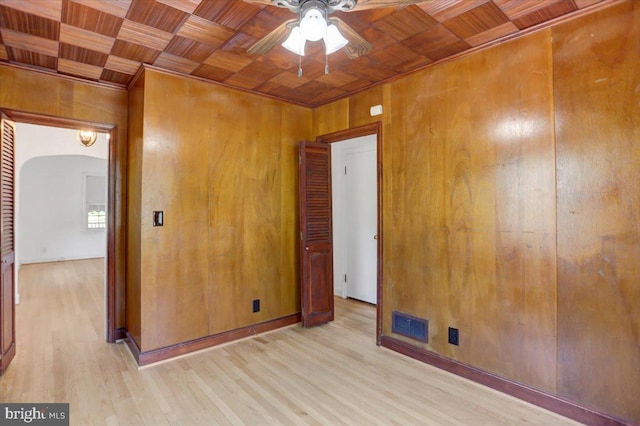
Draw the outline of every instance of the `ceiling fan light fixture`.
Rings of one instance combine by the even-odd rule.
[[[341,34],[336,26],[331,23],[327,28],[326,35],[324,38],[326,53],[328,55],[337,51],[344,47],[348,44],[348,40]]]
[[[91,130],[78,130],[77,135],[77,139],[83,146],[88,147],[92,146],[95,143],[97,139],[97,134],[95,131]]]
[[[321,11],[316,8],[310,8],[305,12],[303,17],[300,22],[299,26],[304,38],[310,41],[317,41],[323,38],[327,31],[327,23]]]
[[[299,26],[295,26],[287,38],[282,44],[283,47],[292,52],[300,56],[304,56],[304,49],[306,41],[302,34],[301,30]]]

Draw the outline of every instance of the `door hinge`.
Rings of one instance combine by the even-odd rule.
[[[347,274],[345,274],[344,277],[344,282],[347,282]]]
[[[345,175],[347,175],[347,166],[345,166]]]
[[[300,239],[302,242],[303,238],[303,233],[304,232],[300,231]]]
[[[298,159],[299,157],[299,165],[301,165],[301,156],[299,155]]]

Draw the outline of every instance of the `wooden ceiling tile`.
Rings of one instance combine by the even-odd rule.
[[[263,63],[271,65],[278,68],[282,70],[289,69],[292,67],[297,66],[298,62],[298,56],[280,46],[276,46],[267,55],[257,56],[256,60]]]
[[[554,4],[563,0],[537,0],[533,1],[529,0],[492,0],[511,20],[516,19],[534,12],[542,8],[554,5]]]
[[[198,6],[193,13],[194,15],[213,21],[229,6],[229,2],[224,2],[217,0],[202,0]]]
[[[400,43],[384,49],[377,49],[369,55],[371,58],[398,72],[405,72],[415,68],[432,62],[430,59],[416,52],[404,45]]]
[[[423,32],[402,42],[411,49],[435,61],[442,58],[442,53],[449,50],[457,52],[470,47],[467,43],[462,40],[441,24],[439,24],[426,32]]]
[[[372,26],[386,33],[398,41],[404,40],[417,34],[421,33],[438,24],[436,21],[419,8],[415,7],[407,7],[373,23]]]
[[[223,51],[230,52],[240,55],[251,56],[246,52],[251,46],[257,42],[257,39],[241,32],[237,32],[234,36],[225,43],[221,48]]]
[[[353,60],[348,68],[348,72],[359,79],[373,81],[378,81],[386,79],[392,76],[394,72],[383,64],[374,60],[375,59],[364,56]]]
[[[576,4],[576,6],[580,9],[587,7],[600,2],[604,0],[574,0]]]
[[[214,47],[218,47],[231,38],[235,33],[231,30],[204,18],[194,15],[192,15],[178,31],[177,35],[204,43]]]
[[[536,11],[520,17],[516,19],[513,19],[513,23],[520,29],[524,29],[535,25],[572,12],[578,9],[573,0],[565,0],[539,9]]]
[[[228,28],[237,30],[264,8],[239,0],[230,0],[226,1],[214,0],[204,0],[194,13],[199,16],[208,19]]]
[[[121,73],[135,75],[142,63],[124,58],[118,56],[110,55],[107,60],[105,64],[105,68],[114,71]]]
[[[294,89],[309,82],[311,80],[305,76],[298,77],[297,72],[285,71],[273,77],[269,81],[282,87],[285,87],[290,89]]]
[[[199,62],[196,62],[180,56],[173,55],[164,51],[156,60],[153,65],[162,68],[167,69],[186,74],[190,74],[199,66]]]
[[[123,19],[78,3],[68,0],[63,0],[62,15],[62,22],[71,25],[104,35],[115,38],[119,32]]]
[[[364,79],[360,79],[350,83],[349,83],[341,87],[341,89],[345,90],[347,92],[351,92],[363,89],[372,85],[374,82]]]
[[[142,45],[157,50],[164,50],[173,38],[173,34],[171,33],[160,30],[154,27],[145,25],[131,20],[125,19],[117,36],[118,39],[121,40]]]
[[[208,58],[215,51],[215,47],[193,40],[179,36],[175,36],[165,50],[165,52],[186,58],[192,61],[202,62]]]
[[[472,36],[479,34],[504,24],[510,22],[506,15],[494,4],[490,2],[465,12],[444,22],[444,25],[461,38],[465,39]]]
[[[440,1],[430,1],[416,4],[416,6],[420,8],[432,17],[441,23],[464,13],[470,10],[487,3],[490,0],[442,0]]]
[[[88,78],[94,80],[99,80],[102,74],[103,69],[100,67],[84,63],[77,62],[62,58],[58,58],[58,71],[62,73]]]
[[[305,99],[307,103],[313,100],[317,100],[320,102],[325,102],[328,100],[342,96],[345,93],[344,90],[328,86],[318,81],[314,80],[300,87],[300,91],[306,94],[306,99]]]
[[[520,30],[510,21],[506,23],[470,37],[464,39],[470,45],[475,47],[501,38],[502,37],[518,32]]]
[[[329,74],[326,74],[317,79],[318,81],[328,86],[335,87],[341,87],[358,80],[359,79],[348,72],[337,69],[339,70],[330,70]]]
[[[154,0],[132,0],[128,13],[126,17],[127,19],[171,33],[175,33],[178,29],[187,19],[189,14],[181,10],[174,8],[162,3],[159,3]]]
[[[152,49],[133,43],[120,40],[115,40],[111,54],[135,61],[150,64],[154,62],[161,52],[157,50]]]
[[[174,8],[190,14],[193,13],[195,9],[199,6],[201,0],[159,0],[157,1],[164,4]]]
[[[106,36],[77,27],[62,23],[60,26],[60,42],[81,46],[91,50],[107,54],[110,53],[115,39],[111,37]]]
[[[30,51],[48,56],[57,57],[58,53],[58,42],[53,40],[48,39],[17,32],[2,28],[1,30],[3,42],[5,46]]]
[[[6,46],[5,47],[10,61],[25,64],[32,65],[39,68],[47,68],[55,71],[57,67],[58,58],[55,56],[46,55],[28,50]]]
[[[233,76],[234,73],[228,70],[214,66],[205,64],[202,64],[192,71],[192,75],[202,77],[211,80],[222,82]]]
[[[100,78],[100,80],[109,82],[123,85],[127,85],[134,75],[131,75],[107,69],[104,69]]]
[[[56,21],[7,7],[0,4],[0,25],[4,28],[23,33],[45,38],[52,40],[58,40],[59,34],[60,23]]]
[[[59,57],[73,61],[101,67],[105,66],[108,56],[108,54],[97,52],[81,47],[61,42],[59,46]]]
[[[125,18],[130,6],[132,0],[107,0],[109,1],[101,0],[72,0],[76,3],[107,13],[107,14],[116,16],[121,18]]]
[[[215,50],[204,62],[205,64],[221,68],[230,71],[235,72],[239,71],[245,67],[252,62],[249,58],[220,50]]]
[[[282,71],[274,67],[257,62],[253,62],[241,71],[226,80],[227,83],[247,89],[252,89],[260,85],[265,81],[270,79]]]
[[[1,2],[3,6],[18,10],[56,21],[60,21],[61,17],[62,0],[49,0],[45,1],[39,0],[2,0]]]
[[[280,16],[269,13],[266,9],[261,10],[254,18],[242,26],[241,31],[244,33],[259,39],[265,36],[284,22],[290,19],[294,19],[295,15],[292,14],[288,19],[284,19]]]

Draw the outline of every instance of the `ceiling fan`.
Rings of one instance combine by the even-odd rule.
[[[343,12],[360,11],[374,8],[395,7],[423,2],[424,0],[244,0],[248,2],[274,6],[288,9],[293,13],[298,14],[297,18],[286,21],[249,48],[248,52],[252,54],[265,54],[279,44],[300,56],[304,56],[304,48],[307,41],[317,41],[323,38],[327,55],[339,50],[343,49],[349,58],[354,59],[370,51],[374,47],[342,20],[337,17],[329,17],[332,13],[338,11]]]

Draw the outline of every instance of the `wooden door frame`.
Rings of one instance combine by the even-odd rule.
[[[316,142],[329,144],[364,136],[375,135],[377,140],[376,145],[376,150],[377,162],[376,166],[377,180],[377,233],[378,237],[377,242],[377,294],[376,317],[376,344],[381,346],[382,326],[383,286],[383,218],[382,214],[383,182],[383,176],[382,169],[383,165],[382,148],[382,122],[379,121],[368,124],[322,135],[316,137]]]
[[[116,275],[115,264],[116,255],[115,250],[116,226],[115,222],[116,206],[117,148],[117,125],[92,122],[8,109],[0,110],[16,123],[33,124],[37,125],[73,129],[89,129],[109,134],[107,190],[107,231],[106,300],[106,342],[113,343],[121,337],[116,329],[116,286],[115,279]]]

